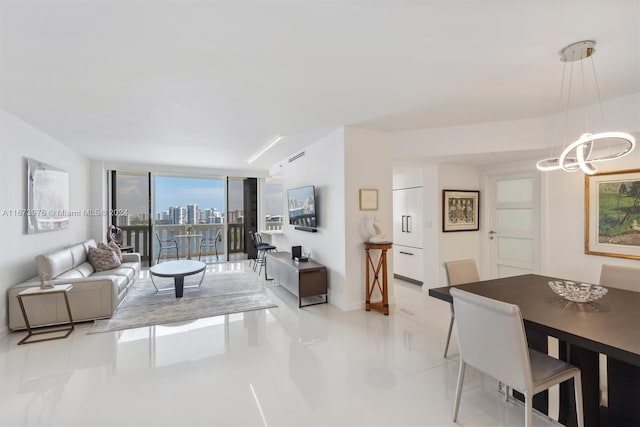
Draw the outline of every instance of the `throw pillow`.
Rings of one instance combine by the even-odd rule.
[[[107,246],[103,243],[98,244],[98,248],[105,249],[109,249],[114,251],[122,263],[123,259],[122,252],[119,246],[113,241],[110,241]]]
[[[95,271],[98,272],[115,268],[121,265],[121,262],[118,257],[116,253],[111,248],[105,249],[89,247],[88,258]]]

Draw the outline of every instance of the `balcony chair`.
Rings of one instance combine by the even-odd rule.
[[[133,252],[133,246],[128,246],[123,244],[124,238],[124,234],[122,229],[114,225],[109,225],[107,231],[106,239],[108,243],[114,242],[118,246],[122,252]]]
[[[447,278],[448,286],[458,285],[468,283],[477,282],[480,280],[477,268],[474,259],[465,259],[467,260],[450,261],[444,263]],[[448,349],[452,332],[455,316],[453,305],[451,305],[451,314],[447,337],[444,354],[444,358],[447,358]]]
[[[157,259],[155,264],[159,263],[159,260],[163,250],[165,254],[164,260],[167,254],[170,249],[175,249],[176,253],[176,260],[179,260],[179,248],[176,240],[172,239],[162,240],[158,232],[155,232],[156,239],[158,240],[159,246]]]
[[[564,381],[573,379],[578,427],[584,427],[581,374],[578,368],[530,348],[529,350],[521,313],[517,305],[502,302],[467,292],[453,287],[451,293],[456,314],[460,355],[460,363],[452,421],[456,422],[458,413],[465,372],[467,364],[497,379],[506,385],[505,400],[509,400],[509,387],[525,394],[525,427],[532,427],[532,401],[534,395]]]
[[[215,248],[216,260],[219,260],[218,245],[218,241],[222,241],[223,231],[222,229],[218,229],[213,239],[209,238],[210,239],[201,239],[199,249],[199,253],[198,260],[201,260],[202,249],[211,247]]]

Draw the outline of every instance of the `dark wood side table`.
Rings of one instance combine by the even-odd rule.
[[[366,277],[366,311],[373,309],[380,311],[385,315],[389,315],[388,289],[387,268],[387,250],[392,249],[392,242],[365,242],[366,260],[365,259]],[[377,288],[382,296],[382,301],[372,303],[371,299],[373,292]],[[371,255],[370,250],[380,250],[381,252],[376,264]],[[370,269],[373,273],[373,280],[371,280]],[[379,281],[382,277],[382,282]]]
[[[51,288],[31,287],[20,292],[17,296],[24,320],[28,331],[28,335],[18,342],[18,345],[34,343],[44,341],[66,338],[74,329],[74,323],[70,308],[68,297],[68,292],[73,288],[73,284],[63,284],[61,285],[55,285]],[[50,329],[34,332],[33,332],[29,322],[27,313],[24,306],[23,299],[31,296],[54,295],[61,293],[63,294],[69,319],[69,325],[60,328]],[[56,333],[59,332],[66,332],[66,334],[59,336],[30,340],[29,342],[29,338],[34,335],[40,335]]]

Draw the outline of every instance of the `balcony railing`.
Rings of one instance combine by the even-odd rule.
[[[200,244],[202,239],[214,239],[218,230],[223,228],[224,224],[197,224],[192,226],[192,235],[201,235],[200,237],[184,238],[176,238],[175,235],[186,235],[185,225],[155,225],[153,228],[161,240],[177,240],[179,257],[184,259],[190,251],[192,257],[199,255]],[[119,226],[123,231],[123,245],[134,247],[134,251],[141,254],[142,259],[148,260],[150,255],[149,246],[149,227],[136,225],[134,226]],[[228,253],[245,253],[244,224],[227,224],[227,230],[229,234],[229,240],[224,238],[217,243],[218,254],[223,258],[226,253],[227,240],[229,244]],[[204,247],[200,255],[205,256],[215,255],[215,246]],[[159,245],[158,238],[153,237],[153,257],[158,257]],[[176,258],[176,249],[170,249],[162,253],[163,257]]]

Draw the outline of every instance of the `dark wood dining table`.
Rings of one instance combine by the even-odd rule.
[[[547,352],[547,336],[556,337],[560,343],[560,358],[568,361],[581,369],[585,418],[585,427],[604,426],[640,426],[640,293],[608,287],[608,293],[599,300],[587,303],[571,302],[554,293],[548,285],[549,281],[562,279],[533,274],[483,281],[455,286],[463,290],[490,298],[518,305],[522,313],[529,346],[537,350]],[[576,425],[572,384],[562,384],[560,391],[560,408],[559,421],[568,426]],[[599,366],[599,352],[607,356],[607,368],[608,408],[600,407]],[[452,298],[447,287],[429,289],[429,296],[452,303]],[[534,401],[534,407],[547,414],[548,402],[546,393],[541,393]]]

